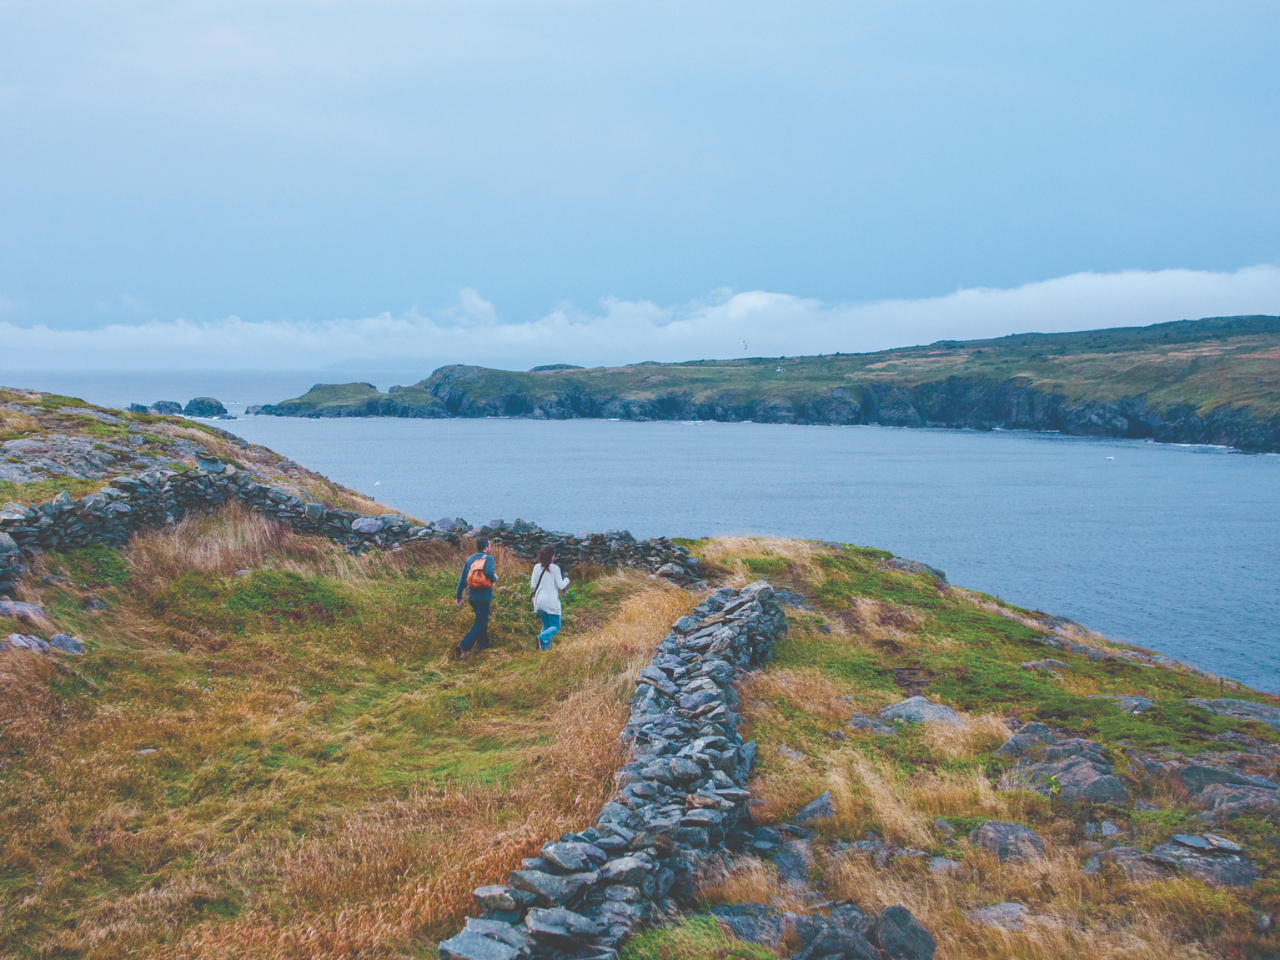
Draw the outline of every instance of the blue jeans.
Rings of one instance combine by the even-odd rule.
[[[460,646],[465,651],[470,651],[475,644],[480,649],[486,649],[490,646],[487,631],[491,601],[483,600],[469,599],[469,603],[475,614],[475,622],[461,642]]]
[[[540,649],[549,649],[551,639],[561,628],[561,615],[538,610],[538,614],[543,624],[543,629],[538,635]]]

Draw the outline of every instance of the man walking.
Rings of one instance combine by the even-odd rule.
[[[487,538],[479,537],[476,541],[477,552],[468,558],[463,567],[456,590],[456,605],[461,605],[464,589],[475,616],[474,623],[461,642],[454,647],[453,655],[455,659],[465,658],[471,649],[478,644],[479,649],[487,649],[489,645],[487,629],[496,575],[490,544]]]

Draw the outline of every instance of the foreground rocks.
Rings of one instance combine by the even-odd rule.
[[[1127,798],[1127,789],[1123,780],[1115,774],[1105,755],[1105,748],[1095,741],[1077,738],[1059,738],[1043,723],[1028,723],[996,750],[997,754],[1019,757],[1014,769],[1004,778],[1004,788],[1027,788],[1068,803],[1082,801],[1123,804]]]
[[[812,863],[803,839],[784,842],[782,830],[754,827],[747,813],[747,781],[757,749],[738,735],[737,693],[731,684],[745,671],[765,665],[787,622],[770,586],[761,581],[740,590],[720,589],[677,623],[638,678],[629,721],[620,736],[632,757],[617,773],[618,792],[587,829],[548,843],[505,883],[478,888],[473,894],[482,915],[439,947],[445,960],[614,957],[617,944],[637,927],[674,917],[694,898],[694,872],[707,860],[729,850],[780,851],[779,875],[790,870],[802,881]],[[932,958],[934,941],[904,908],[891,908],[875,918],[849,904],[825,916],[779,918],[760,905],[725,915],[739,921],[744,938],[777,944],[786,930],[804,930],[805,957]],[[822,819],[834,813],[830,795],[822,795],[805,809],[809,819]]]

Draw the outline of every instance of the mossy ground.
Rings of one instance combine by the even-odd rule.
[[[0,654],[0,802],[7,829],[0,848],[0,947],[6,957],[432,957],[435,939],[453,933],[476,885],[494,882],[551,836],[586,825],[609,793],[634,673],[695,596],[634,572],[574,571],[560,639],[549,656],[534,651],[536,624],[526,597],[528,566],[501,553],[490,651],[456,663],[448,654],[471,620],[453,601],[463,551],[433,543],[357,559],[233,507],[112,551],[95,548],[45,557],[23,585],[26,598],[44,604],[60,628],[90,641],[83,658]],[[1191,674],[1069,656],[1036,642],[1032,614],[919,575],[883,569],[884,551],[787,541],[717,540],[689,544],[721,581],[736,586],[762,576],[805,597],[769,667],[742,685],[743,734],[761,743],[754,810],[762,820],[784,820],[824,788],[835,795],[838,817],[821,825],[815,881],[872,909],[903,902],[929,925],[947,958],[1269,957],[1278,944],[1253,926],[1254,913],[1280,908],[1280,831],[1268,817],[1241,818],[1217,829],[1242,843],[1265,877],[1248,890],[1221,891],[1184,879],[1137,887],[1112,874],[1083,877],[1087,825],[1108,817],[1141,847],[1198,825],[1176,795],[1133,776],[1131,790],[1166,807],[1155,814],[1067,807],[1030,792],[997,789],[1009,761],[991,755],[1007,731],[1002,718],[1035,719],[1106,743],[1119,772],[1128,772],[1125,744],[1191,753],[1222,745],[1207,738],[1228,729],[1276,743],[1270,729],[1216,718],[1182,705],[1183,697],[1221,695],[1217,684]],[[907,728],[891,739],[846,729],[848,715],[900,700],[909,681],[967,714],[965,728]],[[731,942],[708,920],[639,936],[626,950],[631,960],[763,958],[760,948]],[[961,838],[987,818],[1022,821],[1046,837],[1050,858],[1041,864],[1002,867]],[[827,857],[825,841],[860,838],[867,832],[962,861],[960,874],[939,877],[912,861],[877,870],[867,860]],[[703,886],[706,901],[787,898],[767,864],[747,858]],[[1041,920],[1023,932],[1003,932],[968,921],[966,909],[1008,899],[1027,904]],[[1092,693],[1146,694],[1158,705],[1140,717],[1124,716]],[[1051,655],[1073,665],[1059,676],[1025,672],[1018,664]],[[961,839],[948,842],[932,824],[942,816]],[[83,610],[88,596],[107,602],[101,615]]]

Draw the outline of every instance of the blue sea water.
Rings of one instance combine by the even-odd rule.
[[[1130,641],[1261,689],[1280,692],[1280,457],[1239,455],[1226,450],[1024,433],[666,422],[482,420],[311,420],[247,417],[218,424],[423,520],[459,516],[473,522],[521,518],[566,531],[624,528],[641,537],[766,534],[872,545],[944,569],[952,583],[1075,620],[1116,640]],[[167,394],[130,383],[66,376],[63,383],[39,383],[99,403],[122,405],[124,392],[151,400]],[[244,377],[233,409],[300,393],[310,382],[293,389]],[[167,387],[177,400],[219,388],[211,381],[201,391]]]

